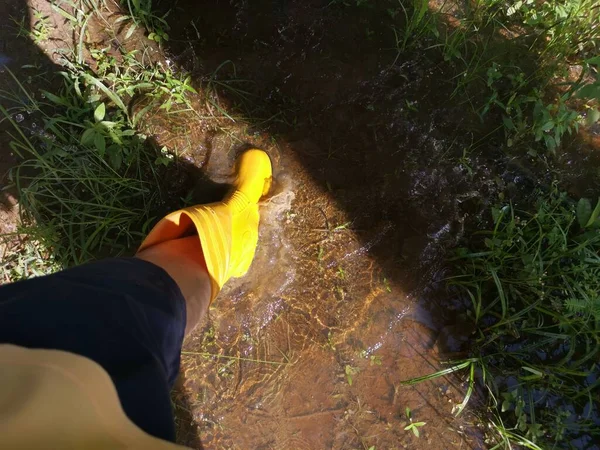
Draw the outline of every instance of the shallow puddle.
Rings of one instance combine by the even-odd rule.
[[[466,389],[455,376],[406,388],[399,382],[439,370],[451,355],[460,355],[470,331],[452,310],[456,307],[441,288],[446,252],[462,238],[465,219],[475,220],[504,182],[505,163],[458,160],[474,129],[463,106],[439,101],[449,95],[442,66],[436,71],[418,54],[392,65],[396,53],[386,48],[383,28],[364,40],[366,19],[352,9],[326,9],[314,2],[288,2],[275,7],[270,3],[178,4],[169,17],[177,26],[170,47],[173,59],[209,84],[218,78],[230,88],[217,90],[233,111],[244,111],[242,121],[225,123],[184,153],[195,161],[209,155],[205,170],[214,181],[226,182],[236,149],[246,142],[268,150],[276,164],[276,188],[263,206],[259,249],[248,276],[230,283],[218,298],[206,324],[184,345],[183,375],[176,397],[181,443],[212,448],[301,449],[482,448],[480,434],[469,411],[457,419],[452,414]],[[425,422],[416,436],[408,427],[407,407],[414,422]],[[246,111],[236,89],[243,89],[255,109]]]
[[[391,223],[374,224],[371,239],[361,240],[353,228],[352,217],[338,207],[328,193],[317,189],[304,168],[288,153],[279,159],[276,193],[263,205],[260,243],[256,257],[248,276],[229,283],[219,297],[205,326],[185,345],[183,357],[183,380],[178,392],[177,408],[187,409],[198,426],[204,448],[260,448],[295,449],[340,448],[479,448],[467,414],[456,420],[451,413],[456,403],[460,403],[463,388],[446,379],[410,387],[401,386],[400,381],[440,369],[440,351],[446,343],[427,296],[421,288],[410,290],[393,280],[400,278],[384,272],[371,253],[374,247],[383,245],[394,235]],[[420,438],[403,429],[409,424],[404,414],[408,406],[415,422],[427,422],[420,429]],[[193,440],[195,431],[183,422],[191,420],[179,410],[181,435]],[[435,244],[437,237],[432,235],[427,244]]]

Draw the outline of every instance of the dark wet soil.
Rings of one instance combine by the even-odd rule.
[[[6,68],[17,70],[23,83],[29,85],[42,85],[44,76],[52,65],[43,51],[25,40],[16,38],[18,30],[14,20],[25,20],[26,24],[30,14],[22,1],[2,1],[0,5],[0,89],[4,92],[17,91],[17,86]],[[16,163],[16,156],[9,146],[10,138],[8,134],[10,128],[2,115],[0,115],[0,234],[9,233],[16,231],[15,223],[18,215],[14,208],[17,202],[14,190],[10,189],[7,177],[7,171]],[[7,106],[3,101],[2,106]]]

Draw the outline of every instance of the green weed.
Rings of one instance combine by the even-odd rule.
[[[121,130],[108,125],[106,130],[98,128],[104,118],[98,111],[100,107],[86,102],[75,94],[73,82],[66,77],[64,91],[53,100],[61,100],[58,105],[31,103],[28,107],[33,107],[43,122],[41,129],[32,134],[26,132],[1,105],[0,110],[15,128],[11,147],[23,161],[9,174],[18,189],[23,223],[34,225],[45,247],[52,250],[55,260],[62,266],[76,265],[89,260],[99,253],[120,254],[140,241],[153,208],[157,206],[159,194],[157,176],[152,184],[143,171],[153,167],[154,159],[144,146],[143,140],[130,130]],[[90,131],[96,134],[91,138]]]
[[[230,96],[236,100],[235,108],[244,111],[252,98],[252,93],[243,88],[244,85],[250,82],[249,80],[239,79],[237,75],[237,70],[235,64],[230,60],[226,60],[217,67],[210,76],[207,81],[205,90],[209,93],[208,99],[209,107],[215,108],[221,116],[226,117],[233,122],[236,120],[226,111],[221,107],[220,96],[220,92],[225,92]],[[231,71],[228,75],[223,75],[226,67],[230,67]]]
[[[148,32],[147,38],[160,44],[169,40],[168,31],[170,28],[166,20],[168,13],[162,16],[156,15],[153,11],[152,0],[122,0],[121,3],[126,7],[129,14],[121,19],[117,19],[116,23],[128,20],[132,22],[127,31],[125,36],[128,40],[136,29],[141,28]]]
[[[574,104],[583,100],[590,112],[586,119],[588,125],[595,123],[600,117],[595,107],[588,104],[600,100],[600,83],[598,79],[598,45],[600,41],[600,9],[593,0],[554,0],[543,2],[532,1],[482,0],[465,4],[458,13],[452,12],[453,22],[443,22],[445,4],[435,9],[429,9],[428,2],[414,0],[407,5],[401,1],[399,7],[388,9],[388,15],[399,24],[393,26],[394,40],[397,51],[396,62],[402,53],[415,46],[434,41],[425,50],[440,52],[445,62],[450,62],[457,72],[455,95],[461,92],[483,120],[491,120],[490,113],[500,116],[506,136],[507,147],[524,146],[533,154],[545,149],[553,153],[568,135],[577,131],[583,120],[583,116],[574,110]],[[576,81],[569,70],[577,65],[584,68]],[[530,140],[541,145],[528,145]]]
[[[41,100],[13,76],[18,92],[1,91],[0,96],[8,107],[0,106],[0,114],[14,126],[11,146],[22,162],[9,174],[19,193],[23,225],[36,229],[39,242],[52,251],[55,261],[61,266],[79,264],[100,255],[118,255],[135,246],[142,238],[162,201],[159,178],[159,167],[169,165],[174,158],[164,149],[157,149],[147,143],[139,128],[143,116],[153,108],[172,114],[191,109],[188,95],[195,92],[188,76],[174,72],[168,67],[143,63],[137,52],[116,53],[108,48],[90,50],[92,61],[83,61],[85,26],[101,6],[95,3],[63,1],[52,5],[79,30],[79,46],[63,59],[63,88],[57,93],[43,91]],[[29,129],[27,123],[18,123],[12,118],[21,113],[38,122],[36,129]],[[142,99],[140,108],[135,108],[134,101]]]
[[[344,372],[348,383],[351,387],[353,384],[354,376],[359,373],[359,369],[350,365],[346,364],[344,368]]]
[[[4,235],[0,235],[0,273],[2,277],[0,284],[10,283],[38,276],[45,275],[58,271],[62,268],[56,261],[53,254],[42,244],[43,238],[40,234],[44,230],[33,227],[29,229],[25,228],[21,228],[18,232]]]
[[[449,285],[458,288],[471,302],[469,315],[478,328],[472,339],[471,357],[436,374],[409,381],[413,383],[461,370],[468,370],[469,390],[458,412],[466,405],[477,381],[486,387],[497,435],[497,445],[522,445],[528,448],[568,448],[572,439],[593,439],[600,434],[596,415],[598,410],[598,365],[600,361],[600,231],[600,205],[593,208],[588,200],[582,200],[576,205],[564,195],[554,191],[541,195],[533,211],[520,211],[511,205],[503,205],[492,210],[494,229],[480,233],[480,245],[459,250],[455,262],[460,273],[448,280]]]
[[[169,67],[144,63],[137,50],[122,53],[119,57],[109,54],[109,47],[91,51],[91,55],[96,64],[95,74],[90,74],[86,66],[71,64],[69,67],[73,75],[85,82],[90,82],[96,85],[101,91],[98,95],[106,95],[126,114],[131,126],[137,126],[140,120],[147,111],[158,103],[165,112],[180,112],[193,109],[187,95],[197,93],[191,82],[189,75],[175,72]],[[148,100],[146,107],[134,113],[125,105],[136,96],[141,96]]]
[[[419,428],[424,426],[427,422],[413,422],[411,409],[407,406],[405,410],[405,415],[409,423],[408,425],[404,427],[405,432],[406,431],[412,431],[412,432],[418,439],[420,436],[420,432]]]
[[[52,27],[48,17],[39,11],[35,10],[33,14],[35,21],[31,31],[30,30],[30,35],[34,43],[39,44],[44,42],[48,40]]]
[[[44,43],[49,39],[53,27],[48,16],[37,10],[33,10],[33,16],[34,22],[30,30],[28,24],[25,24],[26,16],[20,19],[10,18],[17,27],[17,37],[25,36],[32,40],[37,45]]]
[[[407,1],[398,0],[398,7],[388,9],[389,16],[396,17],[400,11],[405,21],[402,27],[391,27],[395,38],[395,46],[397,50],[397,55],[392,65],[395,65],[402,52],[406,51],[410,47],[420,42],[421,39],[430,36],[439,36],[436,19],[436,15],[429,12],[428,0],[413,0]]]
[[[597,52],[597,46],[600,41],[600,19],[597,6],[593,0],[555,0],[543,2],[525,1],[510,2],[495,0],[483,2],[483,9],[487,14],[495,17],[492,33],[497,34],[502,30],[513,35],[512,47],[521,47],[529,59],[535,58],[536,67],[529,66],[510,53],[487,64],[487,86],[491,94],[482,110],[482,116],[493,106],[501,112],[509,148],[520,141],[524,142],[532,138],[536,142],[541,142],[546,149],[553,152],[560,146],[564,136],[577,131],[583,118],[570,106],[576,95],[589,101],[598,100],[598,93],[584,72],[578,80],[572,80],[568,68],[581,63],[591,74],[590,65],[597,61],[588,56]]]

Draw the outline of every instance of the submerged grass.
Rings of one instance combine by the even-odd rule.
[[[577,206],[565,195],[554,190],[547,194],[541,194],[533,210],[522,211],[509,204],[492,209],[494,227],[479,234],[479,243],[459,250],[454,261],[458,274],[448,280],[449,285],[457,288],[472,301],[469,315],[476,327],[468,360],[457,362],[443,371],[406,382],[410,384],[461,370],[468,370],[469,389],[459,413],[468,400],[476,380],[488,390],[488,407],[493,416],[495,448],[517,444],[531,449],[568,448],[586,448],[600,438],[599,398],[600,328],[600,207],[592,211],[589,201],[581,200]]]

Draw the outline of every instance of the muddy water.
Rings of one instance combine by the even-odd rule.
[[[231,282],[221,294],[204,328],[185,344],[183,360],[184,381],[180,391],[180,407],[188,409],[199,426],[203,448],[266,448],[289,449],[346,448],[478,448],[470,435],[468,415],[459,420],[453,418],[451,412],[463,389],[454,379],[424,384],[411,388],[400,386],[402,380],[439,369],[440,349],[447,341],[439,329],[422,289],[409,290],[384,271],[370,252],[374,247],[384,245],[394,234],[394,225],[388,222],[374,224],[370,239],[359,238],[353,224],[353,217],[336,205],[328,192],[317,188],[307,172],[288,149],[279,155],[276,192],[263,205],[259,250],[248,276]],[[415,421],[425,421],[420,439],[403,429],[408,424],[404,414],[406,406],[411,409]],[[431,236],[426,247],[440,238]]]
[[[416,51],[393,64],[396,53],[390,50],[389,24],[379,10],[327,6],[327,2],[231,2],[180,2],[170,13],[172,39],[168,49],[172,60],[191,71],[194,78],[206,84],[222,81],[227,86],[216,93],[238,119],[224,122],[185,148],[184,157],[206,161],[205,170],[214,181],[226,182],[236,149],[248,143],[264,148],[271,154],[276,166],[276,190],[263,206],[259,250],[248,276],[230,283],[219,297],[206,324],[184,346],[182,381],[176,395],[181,442],[206,448],[301,449],[482,448],[471,413],[456,418],[451,414],[465,389],[458,378],[445,378],[411,387],[401,386],[400,381],[436,371],[449,356],[460,356],[470,331],[455,311],[461,304],[443,289],[444,256],[462,237],[466,221],[477,222],[497,193],[515,177],[490,142],[485,159],[459,159],[473,141],[477,123],[465,105],[450,99],[449,69]],[[410,409],[414,422],[425,422],[418,437],[407,429],[406,407]],[[381,25],[373,28],[374,17]]]

